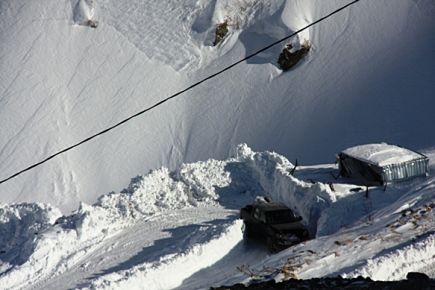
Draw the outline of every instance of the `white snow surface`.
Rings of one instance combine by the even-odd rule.
[[[345,149],[342,152],[348,155],[356,158],[363,161],[380,166],[385,166],[393,164],[397,164],[413,160],[422,158],[423,156],[416,152],[394,145],[383,143],[378,144],[370,144],[360,145]]]
[[[95,0],[78,0],[75,6],[74,7],[74,13],[73,17],[74,21],[78,24],[86,24],[90,19],[91,21],[95,13],[95,7],[96,5]]]
[[[4,289],[197,289],[239,282],[248,283],[253,279],[283,279],[290,273],[282,270],[288,266],[291,270],[290,277],[307,278],[341,274],[347,277],[362,275],[382,280],[403,279],[409,271],[422,271],[435,278],[435,260],[426,258],[435,255],[434,234],[435,219],[434,178],[430,176],[390,186],[384,193],[382,188],[371,187],[367,198],[365,190],[354,191],[355,186],[341,181],[328,185],[338,170],[334,165],[298,167],[294,175],[289,174],[295,166],[281,155],[271,152],[256,152],[242,143],[234,153],[234,157],[221,161],[215,160],[185,164],[171,173],[166,167],[133,178],[129,186],[120,192],[103,195],[94,205],[83,204],[70,215],[64,217],[58,209],[44,204],[1,204],[0,234],[0,283]],[[239,218],[239,208],[253,201],[257,195],[266,195],[293,208],[310,230],[313,239],[273,255],[269,254],[264,245],[243,241],[242,222]],[[427,156],[435,156],[435,151],[429,151]],[[250,275],[242,269],[250,269]]]
[[[385,142],[419,150],[433,146],[435,141],[433,109],[435,105],[433,76],[435,35],[434,0],[369,1],[360,2],[289,40],[295,47],[307,40],[313,45],[308,56],[289,72],[283,73],[277,68],[276,62],[283,44],[264,52],[218,77],[102,136],[0,186],[0,201],[5,202],[49,202],[68,214],[82,202],[93,204],[100,195],[114,190],[119,192],[134,174],[163,166],[173,170],[182,164],[212,158],[224,160],[238,143],[247,143],[256,150],[273,150],[306,165],[331,162],[338,150],[359,144]],[[0,178],[4,178],[145,108],[231,63],[331,12],[350,1],[278,0],[200,0],[152,1],[130,0],[46,0],[42,1],[2,0],[0,7]],[[212,47],[216,25],[228,20],[229,34],[219,46]],[[99,22],[97,29],[75,24],[91,17]]]
[[[362,1],[288,40],[296,48],[306,40],[312,45],[308,56],[290,71],[283,73],[276,63],[284,42],[151,111],[0,186],[0,284],[2,289],[200,289],[218,285],[269,279],[306,278],[342,275],[348,277],[361,275],[383,280],[403,279],[408,271],[421,271],[435,279],[434,204],[435,113],[434,82],[435,53],[435,2],[431,0]],[[153,1],[129,0],[1,0],[0,8],[0,180],[56,152],[106,128],[310,23],[349,2],[344,0],[317,1],[313,0],[195,0]],[[336,180],[337,166],[329,163],[342,148],[381,142],[396,144],[422,152],[431,159],[429,176],[366,191],[341,179]],[[266,195],[289,206],[302,217],[313,239],[272,256],[262,244],[246,243],[242,237],[239,209],[259,195]],[[227,21],[229,33],[219,45],[212,47],[216,25]],[[318,164],[298,167],[292,176],[295,158],[302,164]],[[88,20],[98,21],[98,28],[87,27]],[[128,179],[141,172],[149,172],[133,178],[125,190]]]

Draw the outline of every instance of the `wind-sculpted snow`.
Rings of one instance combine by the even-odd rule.
[[[266,51],[156,109],[39,167],[3,184],[0,188],[0,201],[5,202],[49,202],[68,214],[82,202],[93,204],[102,193],[121,190],[129,179],[137,173],[165,166],[172,171],[185,163],[212,158],[226,159],[231,148],[244,141],[258,150],[273,150],[306,164],[334,161],[334,153],[353,145],[383,141],[419,150],[433,145],[434,101],[433,69],[435,62],[432,51],[435,42],[433,21],[434,1],[362,1],[288,40],[295,47],[307,40],[311,46],[309,54],[290,71],[283,73],[276,64],[284,43]],[[128,0],[48,0],[42,1],[2,0],[0,9],[0,178],[3,179],[144,109],[224,67],[328,14],[343,5],[343,1],[283,0],[152,1]],[[217,25],[226,21],[228,25],[228,33],[219,45],[212,46]],[[77,24],[90,18],[98,22],[97,28]],[[412,35],[412,41],[404,41],[402,35]]]
[[[285,4],[283,0],[275,1],[242,0],[236,1],[228,0],[206,1],[195,1],[189,0],[165,2],[160,1],[152,4],[152,9],[141,1],[131,0],[127,4],[121,1],[111,0],[99,1],[103,11],[107,12],[105,21],[126,37],[129,41],[149,58],[169,65],[177,71],[188,71],[200,69],[216,59],[218,55],[223,54],[219,50],[212,48],[216,25],[226,21],[229,26],[229,33],[228,38],[233,38],[224,49],[225,53],[229,51],[236,42],[238,34],[244,29],[273,14]]]

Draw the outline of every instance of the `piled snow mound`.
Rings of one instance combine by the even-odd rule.
[[[121,270],[117,269],[91,282],[91,288],[129,287],[133,284],[146,281],[157,288],[175,287],[196,271],[217,261],[232,249],[241,240],[240,221],[236,221],[238,209],[254,200],[257,195],[268,195],[274,200],[285,204],[302,216],[313,237],[324,236],[331,250],[336,244],[326,236],[342,232],[344,226],[350,226],[359,220],[363,224],[374,222],[388,229],[384,216],[396,215],[407,207],[422,206],[429,208],[431,181],[427,181],[430,186],[423,186],[418,195],[408,189],[413,183],[383,192],[379,189],[372,189],[368,197],[362,192],[351,192],[347,186],[337,184],[335,191],[331,185],[319,182],[307,182],[293,176],[295,166],[284,157],[274,152],[254,152],[244,143],[236,148],[234,157],[224,161],[212,160],[182,165],[178,170],[171,172],[166,168],[154,170],[145,175],[133,178],[129,186],[119,193],[111,193],[101,196],[93,206],[81,202],[78,210],[69,216],[61,216],[60,211],[48,205],[30,204],[2,205],[0,209],[0,251],[1,268],[0,283],[6,289],[23,287],[28,282],[26,277],[31,277],[33,283],[44,282],[77,267],[90,254],[98,251],[109,240],[136,226],[145,224],[166,215],[176,215],[184,210],[194,209],[217,208],[226,210],[225,223],[217,228],[213,225],[199,228],[198,233],[193,235],[194,242],[183,241],[178,254],[162,252],[156,262],[146,260]],[[394,263],[396,255],[403,256],[402,252],[394,252],[388,256],[373,260],[367,269],[361,268],[358,273],[368,273],[374,264],[380,268],[389,263]],[[415,263],[420,263],[419,257],[427,251],[432,253],[433,239],[427,239],[420,252],[418,245],[402,251],[411,253],[417,251]],[[323,269],[321,262],[332,257],[332,252],[319,257],[318,268]],[[158,279],[170,272],[179,274],[169,281]],[[416,223],[418,232],[425,228]],[[394,229],[395,232],[407,230],[400,227]],[[209,234],[203,237],[201,232],[206,230]],[[305,268],[307,277],[313,274]],[[411,220],[403,223],[413,226]],[[356,234],[352,239],[360,241]],[[329,269],[336,271],[341,269],[337,267]],[[428,266],[422,262],[421,267]]]
[[[314,239],[288,249],[274,256],[267,258],[250,270],[270,280],[271,275],[277,279],[296,277],[300,279],[308,279],[320,277],[343,275],[347,277],[356,277],[360,275],[377,280],[396,280],[405,279],[407,272],[422,272],[433,278],[435,274],[435,245],[434,241],[435,207],[433,190],[435,179],[432,175],[428,177],[390,185],[384,192],[382,188],[370,188],[368,194],[363,190],[356,192],[344,194],[345,185],[338,183],[334,184],[338,200],[322,211],[318,223],[318,236]],[[276,269],[273,273],[261,269]],[[427,155],[433,157],[433,153]]]
[[[295,178],[289,173],[294,166],[286,159],[278,154],[270,152],[256,153],[243,144],[238,147],[236,157],[224,161],[212,160],[182,165],[178,170],[171,172],[166,168],[154,170],[145,175],[133,178],[129,186],[119,193],[111,193],[104,195],[93,205],[81,203],[78,210],[68,217],[60,216],[60,211],[45,205],[13,205],[17,216],[26,216],[26,222],[21,223],[21,233],[20,244],[28,243],[26,256],[21,259],[22,263],[11,268],[9,272],[0,278],[1,283],[7,288],[21,287],[26,281],[20,278],[25,274],[40,273],[31,277],[36,281],[62,273],[82,259],[87,253],[95,250],[102,242],[128,228],[162,213],[166,213],[193,207],[220,206],[237,209],[249,202],[246,198],[253,200],[256,194],[268,194],[275,200],[284,202],[296,210],[310,227],[314,236],[316,234],[317,222],[322,212],[335,198],[325,185],[319,183],[315,184],[306,183]],[[17,231],[9,220],[4,218],[1,225],[5,232],[3,243],[11,251],[17,251],[16,245],[6,244]],[[238,241],[239,236],[233,236],[231,245]],[[202,245],[196,250],[192,248],[192,253],[201,252]],[[231,231],[238,226],[230,226]],[[39,231],[38,235],[33,235],[34,231]]]
[[[89,21],[92,21],[93,18],[95,13],[95,0],[78,0],[75,6],[74,7],[74,11],[73,18],[75,22],[76,23],[82,25],[88,25]]]
[[[426,267],[434,267],[435,239],[435,235],[431,234],[426,238],[421,241],[409,245],[403,248],[399,248],[374,258],[368,260],[364,265],[359,267],[351,272],[341,275],[345,278],[349,277],[359,277],[357,276],[369,277],[374,280],[400,280],[405,278],[408,272],[419,272]]]
[[[20,204],[10,205],[0,204],[0,254],[1,260],[0,269],[1,273],[15,266],[25,263],[34,250],[35,245],[33,242],[39,234],[51,226],[54,222],[61,214],[59,210],[48,205],[38,203],[30,204]]]
[[[215,204],[219,196],[215,191],[215,187],[224,186],[230,182],[229,174],[224,171],[225,161],[210,160],[205,162],[200,162],[192,164],[183,164],[176,172],[171,172],[166,168],[151,171],[148,175],[134,177],[128,188],[119,193],[111,193],[107,195],[103,195],[95,205],[104,209],[116,216],[130,217],[143,216],[150,216],[159,212],[167,210],[171,210],[200,205]]]
[[[213,264],[218,261],[223,257],[243,239],[241,228],[242,224],[242,220],[236,220],[227,226],[226,230],[217,236],[212,236],[209,241],[201,244],[195,244],[186,251],[162,257],[158,263],[147,263],[141,264],[127,270],[121,271],[99,277],[82,289],[143,289],[146,284],[146,289],[171,289],[181,285],[182,281],[194,273]]]
[[[298,179],[291,175],[294,165],[288,161],[285,157],[273,152],[262,152],[260,153],[254,152],[245,144],[238,146],[237,156],[238,160],[247,164],[251,169],[254,179],[257,179],[266,193],[271,196],[273,200],[279,201],[287,205],[303,218],[303,220],[308,226],[311,235],[314,236],[323,228],[318,229],[318,221],[323,211],[338,199],[327,185],[319,182],[313,184]]]
[[[162,212],[175,210],[195,206],[215,205],[218,196],[214,190],[214,186],[223,186],[229,183],[229,175],[223,171],[225,162],[211,160],[194,164],[183,165],[177,173],[170,173],[167,168],[155,170],[144,176],[139,176],[133,179],[129,187],[120,193],[111,193],[103,196],[93,206],[82,203],[77,211],[70,216],[66,217],[61,215],[60,211],[47,205],[31,204],[5,206],[1,209],[4,213],[0,222],[0,231],[5,234],[1,237],[3,249],[21,255],[16,258],[22,263],[9,266],[6,270],[10,270],[7,274],[0,277],[1,284],[7,289],[21,287],[27,282],[21,278],[27,275],[31,275],[34,282],[51,275],[56,275],[63,272],[85,256],[87,252],[94,250],[104,240],[112,236],[121,230]],[[9,255],[0,255],[1,260],[5,262]],[[173,175],[179,176],[174,180]],[[26,250],[22,253],[22,247]],[[36,275],[31,273],[41,273]]]

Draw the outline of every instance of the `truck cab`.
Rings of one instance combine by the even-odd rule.
[[[296,216],[290,208],[283,204],[265,200],[258,201],[246,206],[240,210],[240,216],[244,223],[244,233],[246,238],[251,239],[256,239],[265,241],[269,250],[272,252],[277,252],[298,243],[309,239],[309,235],[305,226],[301,223],[302,219],[300,216]]]

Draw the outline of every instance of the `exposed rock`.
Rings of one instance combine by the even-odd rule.
[[[391,289],[400,290],[435,289],[435,280],[431,279],[426,275],[422,273],[410,272],[407,276],[408,280],[396,281],[374,281],[369,278],[359,277],[351,279],[344,279],[340,277],[330,278],[317,278],[306,280],[291,279],[278,283],[271,281],[257,283],[246,286],[242,284],[237,284],[230,286],[223,286],[210,289],[221,290],[237,290],[248,289],[252,290],[281,289],[305,289],[309,290],[313,289],[382,289],[387,290]]]
[[[278,62],[280,68],[284,71],[286,71],[295,66],[301,59],[307,55],[310,49],[310,45],[308,43],[304,43],[299,50],[294,50],[292,45],[288,44],[282,51],[279,57]]]
[[[215,46],[217,45],[224,39],[228,32],[228,23],[227,21],[223,21],[225,22],[219,24],[216,26],[215,39],[213,45]]]
[[[407,279],[410,280],[423,280],[427,281],[431,279],[426,275],[427,274],[416,272],[409,272],[407,275]]]

